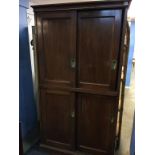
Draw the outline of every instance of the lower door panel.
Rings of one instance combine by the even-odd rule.
[[[46,90],[41,90],[40,95],[40,100],[41,104],[40,108],[41,114],[41,129],[42,143],[53,146],[53,147],[57,147],[65,149],[70,149],[73,147],[74,143],[74,121],[72,117],[71,116],[72,111],[74,111],[74,94],[71,93],[66,91],[52,90],[48,90],[44,89]]]
[[[82,94],[78,94],[78,101],[77,105],[78,109],[77,114],[77,125],[78,129],[77,130],[78,134],[77,137],[78,149],[92,154],[92,155],[96,155],[100,154],[105,155],[111,155],[111,153],[113,149],[113,140],[114,134],[113,136],[114,130],[113,132],[114,126],[114,122],[115,122],[114,118],[115,104],[116,99],[113,97],[109,97],[97,95]]]

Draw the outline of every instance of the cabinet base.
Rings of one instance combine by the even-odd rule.
[[[59,148],[54,147],[44,144],[40,144],[40,147],[49,151],[50,153],[51,151],[51,155],[97,155],[99,154],[95,154],[83,152],[74,150],[67,150]],[[115,155],[112,153],[108,153],[105,155]]]
[[[43,144],[40,144],[40,147],[44,149],[48,149],[47,150],[55,152],[59,154],[66,155],[74,155],[74,152],[69,150],[61,149],[47,145]]]

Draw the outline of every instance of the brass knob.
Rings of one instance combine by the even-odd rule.
[[[75,118],[75,112],[73,112],[75,111],[71,112],[71,118]]]
[[[114,122],[114,118],[112,116],[111,120],[111,124],[115,123]]]
[[[74,69],[75,69],[76,65],[76,61],[75,58],[71,58],[70,63],[71,68]]]
[[[117,60],[112,60],[112,67],[111,65],[112,70],[116,70],[117,66]]]

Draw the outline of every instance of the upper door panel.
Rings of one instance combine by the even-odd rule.
[[[75,46],[76,38],[76,23],[75,25],[76,20],[75,13],[66,11],[65,12],[59,11],[61,12],[55,12],[43,13],[37,14],[37,25],[38,37],[37,35],[38,41],[37,39],[38,48],[37,50],[39,55],[40,83],[45,85],[52,86],[65,86],[69,87],[73,85],[74,85],[75,73],[70,67],[70,61],[74,56],[75,58],[75,50],[76,44]]]
[[[79,61],[78,76],[79,80],[78,83],[78,87],[83,88],[89,89],[104,90],[115,90],[115,86],[117,74],[118,59],[119,49],[120,34],[121,22],[121,14],[122,14],[120,10],[100,10],[98,11],[83,11],[79,12],[78,17],[78,63]]]

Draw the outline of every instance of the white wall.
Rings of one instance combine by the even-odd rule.
[[[128,11],[128,17],[132,19],[135,19],[136,14],[136,10],[135,6],[136,8],[135,1],[137,0],[132,0],[131,4]]]

